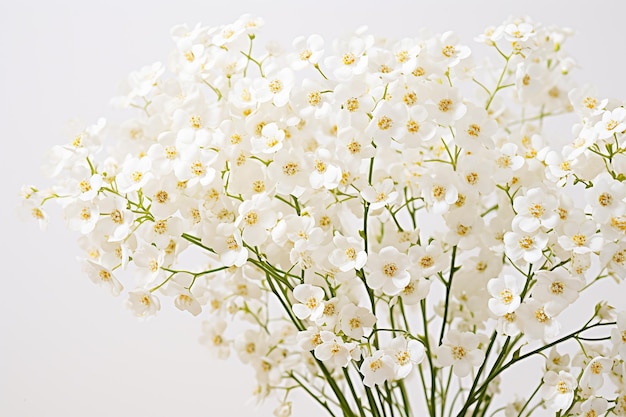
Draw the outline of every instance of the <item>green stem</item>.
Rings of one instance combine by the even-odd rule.
[[[513,365],[531,356],[557,345],[574,337],[581,333],[596,327],[607,326],[612,326],[616,325],[616,322],[608,322],[604,323],[599,323],[589,326],[586,324],[581,328],[559,339],[517,357],[510,360],[499,369],[495,369],[483,383],[480,388],[476,391],[475,395],[480,394],[487,389],[490,382],[507,369]],[[478,398],[473,399],[468,397],[468,405],[478,400]],[[458,417],[462,417],[461,413]]]
[[[518,417],[521,417],[523,413],[530,403],[531,401],[538,392],[541,387],[543,384],[543,379],[538,385],[531,395],[525,403],[521,409],[518,414]]]
[[[426,315],[426,301],[424,298],[420,303],[422,313],[422,317],[424,329],[424,333],[425,345],[427,354],[426,356],[429,364],[431,377],[430,402],[428,400],[426,401],[428,406],[431,417],[436,417],[436,413],[435,409],[436,403],[435,399],[436,383],[436,369],[433,363],[432,356],[432,351],[430,345],[430,341],[428,331],[428,325]]]
[[[356,392],[349,374],[348,370],[345,368],[343,368],[343,373],[355,402],[361,416],[362,417],[366,417],[362,406],[361,401]]]
[[[323,408],[327,410],[327,411],[331,417],[336,417],[336,416],[329,407],[327,402],[323,402],[316,393],[314,393],[302,382],[292,373],[291,372],[290,376],[294,381],[308,393],[310,397],[320,404]]]
[[[509,56],[505,56],[505,64],[500,74],[496,87],[486,103],[485,110],[489,110],[489,108],[493,101],[497,93],[501,88],[502,82],[505,75],[508,69],[509,62],[510,58]]]
[[[441,345],[444,337],[447,320],[451,291],[453,276],[457,269],[455,266],[455,261],[457,249],[456,244],[452,249],[451,262],[449,276],[446,286],[445,305],[443,319],[439,339],[439,345]]]

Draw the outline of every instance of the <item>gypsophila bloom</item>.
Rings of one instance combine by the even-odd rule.
[[[321,343],[315,347],[315,355],[318,359],[341,367],[345,367],[349,364],[351,359],[353,359],[353,353],[356,347],[356,344],[352,342],[345,343],[333,333],[328,331],[322,331],[320,334]]]
[[[622,359],[626,358],[626,312],[623,311],[617,314],[617,328],[612,330],[611,335],[611,340],[613,344],[613,349],[618,352]]]
[[[530,339],[549,339],[554,337],[560,332],[560,325],[555,316],[550,314],[550,310],[546,306],[546,304],[534,299],[530,298],[519,306],[515,314],[521,322],[521,326],[526,337]]]
[[[583,402],[580,407],[580,412],[579,416],[587,417],[596,416],[601,416],[607,411],[608,407],[608,403],[606,399],[601,397],[591,397]]]
[[[626,416],[626,313],[618,306],[626,272],[626,110],[622,101],[605,97],[591,85],[576,85],[577,65],[564,46],[572,31],[513,16],[477,35],[479,54],[451,30],[435,34],[421,29],[399,40],[378,36],[362,26],[334,40],[307,33],[285,44],[262,41],[263,19],[246,14],[231,23],[212,27],[180,24],[171,29],[172,51],[165,59],[130,73],[112,104],[124,115],[89,125],[71,126],[63,143],[47,153],[44,171],[54,182],[44,190],[32,185],[21,188],[20,214],[45,228],[51,219],[50,201],[58,202],[67,227],[78,234],[78,249],[88,279],[116,295],[122,295],[131,313],[142,318],[177,310],[202,318],[201,344],[220,359],[235,355],[250,368],[257,401],[275,399],[275,416],[302,414],[294,392],[306,393],[327,415],[387,416],[392,414],[445,416],[545,414],[596,416],[606,413]],[[508,398],[514,371],[543,357],[543,367],[527,366],[529,378],[515,381],[516,395]],[[573,118],[572,125],[559,134],[561,116]]]
[[[414,365],[421,363],[425,357],[425,350],[423,345],[419,342],[415,340],[408,340],[400,336],[393,339],[385,349],[388,355],[392,357],[394,361],[395,371],[395,379],[401,379],[407,377],[412,370]]]
[[[552,371],[548,371],[543,378],[544,385],[542,386],[540,391],[543,398],[549,405],[552,410],[565,410],[570,404],[574,397],[574,392],[578,384],[575,377],[565,371],[561,371],[558,373]]]
[[[370,271],[368,278],[368,285],[374,289],[380,289],[387,294],[392,295],[398,294],[409,283],[410,275],[407,269],[409,266],[409,260],[407,255],[399,252],[395,247],[385,247],[377,253],[373,253],[368,256],[367,267]]]
[[[160,309],[160,303],[158,299],[148,292],[140,290],[139,291],[129,292],[129,297],[127,302],[128,308],[130,308],[136,316],[141,317],[147,317],[155,315]]]
[[[604,383],[604,374],[609,372],[613,364],[611,359],[598,356],[592,359],[584,370],[580,380],[580,385],[583,387],[590,388],[594,390],[601,388]]]
[[[302,284],[293,289],[294,296],[300,303],[293,304],[294,314],[300,319],[309,318],[314,321],[321,317],[324,311],[324,292],[322,288],[317,287],[307,284]]]
[[[394,377],[394,366],[392,358],[383,351],[376,351],[372,355],[365,358],[359,370],[364,378],[363,382],[365,386],[372,387],[375,385],[380,385]]]
[[[436,349],[437,361],[444,366],[453,366],[453,370],[454,374],[460,377],[464,377],[468,375],[474,366],[478,366],[482,361],[484,357],[484,353],[478,348],[479,340],[475,334],[468,332],[459,332],[455,330],[451,330],[446,333],[442,344]]]
[[[505,275],[501,277],[492,279],[488,282],[488,286],[489,293],[493,296],[489,300],[489,308],[494,315],[501,316],[513,313],[521,303],[520,293],[522,292],[525,283],[522,277],[509,275]]]

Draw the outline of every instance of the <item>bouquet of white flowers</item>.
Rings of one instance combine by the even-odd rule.
[[[112,102],[130,115],[116,126],[101,119],[49,153],[46,170],[55,182],[48,191],[29,186],[23,188],[23,208],[46,226],[46,202],[59,202],[70,230],[79,231],[85,271],[92,281],[119,296],[123,291],[130,309],[140,318],[157,314],[164,300],[194,315],[206,314],[201,340],[221,359],[233,352],[255,370],[259,399],[272,394],[279,400],[276,416],[290,416],[294,389],[308,394],[330,416],[522,416],[545,408],[560,416],[626,415],[626,314],[599,298],[578,308],[585,319],[568,329],[566,312],[588,288],[619,282],[626,273],[626,110],[623,103],[598,97],[591,86],[575,87],[571,74],[574,62],[561,48],[570,31],[513,18],[475,38],[491,56],[479,61],[453,32],[397,40],[376,37],[362,29],[327,44],[319,35],[295,38],[287,52],[272,44],[259,52],[257,36],[263,20],[245,15],[234,23],[218,27],[174,27],[171,33],[176,46],[165,65],[157,62],[129,75],[123,95]],[[513,399],[500,394],[516,364],[541,359],[538,376]],[[547,136],[547,125],[565,115],[576,116],[569,143],[561,144]]]

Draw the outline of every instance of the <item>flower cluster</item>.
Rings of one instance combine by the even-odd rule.
[[[598,97],[591,86],[576,87],[570,74],[575,62],[561,49],[569,31],[513,18],[475,38],[491,56],[481,60],[452,32],[397,40],[375,37],[363,29],[328,43],[318,35],[296,38],[286,51],[272,44],[259,52],[257,36],[263,20],[245,15],[232,24],[217,27],[175,26],[171,32],[176,47],[166,64],[155,63],[129,75],[123,94],[112,102],[131,115],[116,127],[100,120],[49,153],[46,169],[55,182],[51,190],[24,187],[23,208],[46,226],[45,202],[59,201],[69,229],[79,232],[85,270],[92,281],[119,296],[125,289],[129,308],[140,318],[155,315],[164,301],[195,315],[207,315],[201,339],[219,358],[235,353],[255,370],[259,398],[275,393],[281,401],[275,415],[291,414],[290,392],[300,388],[332,416],[488,415],[500,400],[508,417],[544,407],[565,415],[626,415],[626,311],[616,313],[603,299],[581,308],[587,322],[569,329],[563,313],[589,288],[619,282],[626,273],[626,113],[623,103]],[[511,366],[527,359],[544,357],[534,390],[499,400],[499,385]],[[563,113],[577,116],[570,142],[558,145],[547,132],[550,122]]]

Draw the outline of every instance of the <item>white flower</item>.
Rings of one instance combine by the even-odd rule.
[[[166,248],[172,239],[178,238],[183,232],[183,221],[178,217],[170,217],[168,218],[156,219],[152,222],[143,222],[140,232],[144,240],[150,243],[154,243],[158,249],[162,249]]]
[[[428,51],[435,61],[443,61],[447,67],[453,67],[458,64],[461,60],[466,58],[470,55],[471,51],[469,47],[459,44],[458,35],[451,31],[447,31],[438,37],[434,37],[428,45]]]
[[[604,241],[603,237],[597,233],[597,226],[595,222],[583,216],[577,217],[572,216],[563,225],[563,235],[559,236],[558,241],[559,245],[565,250],[581,254],[598,251],[602,248]]]
[[[261,136],[255,136],[251,138],[251,150],[253,154],[272,154],[282,148],[285,137],[285,131],[279,128],[276,123],[270,123],[262,127]]]
[[[419,301],[427,297],[428,293],[429,293],[432,281],[428,279],[417,277],[412,277],[408,284],[402,290],[399,295],[402,297],[402,302],[406,305],[415,305],[419,303]]]
[[[124,288],[114,275],[112,271],[89,259],[83,259],[83,269],[91,280],[91,281],[100,286],[107,288],[113,296],[118,296]]]
[[[212,165],[218,155],[213,151],[201,149],[197,149],[181,153],[181,157],[174,162],[174,171],[178,180],[186,183],[187,188],[192,189],[195,187],[204,187],[211,183],[215,177],[216,171]]]
[[[371,41],[370,39],[354,36],[347,40],[341,40],[335,41],[333,47],[335,54],[327,57],[324,62],[328,68],[332,71],[337,80],[342,81],[346,81],[355,76],[361,75],[367,70],[368,62],[368,57],[366,53],[366,49]]]
[[[409,249],[409,255],[412,263],[411,272],[416,271],[420,277],[429,277],[445,269],[449,261],[448,256],[443,253],[443,249],[440,242],[436,241],[432,241],[426,246],[419,245],[411,246]]]
[[[571,304],[578,298],[579,292],[584,287],[584,282],[576,277],[572,277],[565,269],[559,268],[552,271],[540,271],[535,274],[537,281],[532,291],[532,297],[544,303],[546,309],[550,315],[555,316]]]
[[[600,251],[600,264],[607,267],[611,270],[618,276],[626,276],[626,243],[617,244],[612,242],[605,245]]]
[[[81,234],[86,235],[92,232],[100,219],[100,206],[95,202],[83,202],[75,199],[73,203],[65,207],[64,213],[67,220],[68,229],[80,232]],[[33,211],[33,215],[37,218],[41,215],[39,211]]]
[[[261,103],[271,101],[275,106],[280,107],[285,106],[289,101],[290,93],[295,81],[294,72],[289,68],[284,68],[273,74],[269,74],[264,78],[259,78],[254,81],[253,85],[257,93],[257,98]]]
[[[293,40],[292,44],[295,50],[295,57],[290,60],[292,68],[295,70],[299,70],[304,68],[310,64],[317,64],[324,53],[324,40],[320,35],[314,34],[306,38],[303,35],[298,37]]]
[[[560,332],[560,325],[556,319],[548,314],[545,304],[535,299],[531,298],[524,301],[517,309],[516,315],[525,336],[530,340],[541,339],[549,339],[555,337]]]
[[[424,199],[430,207],[431,211],[436,214],[442,214],[448,211],[450,206],[458,201],[458,192],[457,177],[451,167],[444,165],[436,165],[429,171],[430,175],[422,179],[421,188]]]
[[[620,311],[617,316],[617,328],[611,331],[611,339],[613,346],[613,352],[617,352],[621,356],[622,360],[626,360],[626,311]]]
[[[401,121],[403,120],[404,110],[404,106],[400,104],[390,104],[389,102],[383,101],[374,111],[372,114],[373,117],[365,131],[366,135],[372,138],[377,146],[383,146],[387,147],[391,145],[392,138],[397,138],[402,127]]]
[[[327,149],[323,148],[320,148],[315,152],[314,159],[313,169],[309,177],[310,185],[315,189],[325,188],[331,190],[337,187],[340,183],[342,179],[342,170],[338,165],[334,155]]]
[[[395,295],[405,288],[410,280],[410,275],[408,271],[410,264],[408,256],[392,246],[383,247],[378,253],[370,252],[366,266],[369,272],[366,276],[367,284],[373,289],[380,289],[386,294],[391,295]]]
[[[524,288],[525,281],[524,277],[517,275],[509,275],[507,274],[500,277],[492,279],[488,282],[487,288],[492,297],[489,300],[489,308],[494,315],[501,316],[512,313],[518,308],[521,302],[520,294]]]
[[[161,268],[164,264],[165,260],[165,252],[152,245],[142,245],[136,249],[133,254],[133,263],[137,266],[140,279],[139,282],[145,284],[152,284],[162,272]]]
[[[580,386],[590,388],[595,391],[601,388],[604,383],[604,374],[609,373],[613,365],[613,361],[609,358],[599,356],[593,358],[586,367],[580,379]]]
[[[564,371],[557,373],[553,371],[547,371],[543,378],[544,383],[540,389],[540,393],[551,409],[556,410],[563,410],[568,408],[574,398],[575,390],[578,386],[576,378],[569,373]]]
[[[247,329],[236,336],[233,345],[234,350],[236,351],[241,361],[245,364],[256,361],[261,357],[266,354],[268,346],[268,341],[265,333],[260,329],[257,331],[251,329]]]
[[[286,151],[278,152],[273,161],[269,166],[268,171],[269,178],[276,183],[276,192],[287,195],[291,194],[297,197],[303,193],[308,182],[308,173],[310,172],[306,161],[301,154],[293,150]]]
[[[515,198],[513,202],[513,206],[517,213],[517,225],[522,232],[532,233],[536,231],[542,226],[547,229],[553,228],[559,218],[556,212],[558,202],[554,195],[542,188],[536,187],[526,191],[525,195],[521,195]]]
[[[467,151],[476,152],[484,151],[485,149],[492,149],[494,145],[493,140],[493,136],[496,132],[497,128],[497,123],[493,120],[489,118],[487,111],[482,108],[475,105],[468,105],[468,109],[464,116],[455,123],[455,142]]]
[[[408,376],[412,370],[414,365],[421,363],[426,358],[425,349],[422,343],[415,340],[405,338],[401,336],[398,336],[392,339],[384,350],[393,359],[395,367],[395,379],[402,379]]]
[[[375,211],[389,205],[393,205],[395,203],[399,196],[398,192],[394,190],[394,183],[392,179],[386,178],[381,182],[372,186],[365,187],[361,193],[364,200],[370,203],[370,210]]]
[[[292,403],[291,401],[287,401],[280,404],[279,405],[273,412],[274,416],[279,417],[290,417],[292,413]]]
[[[595,116],[602,113],[608,102],[608,99],[597,99],[597,91],[593,85],[586,85],[571,90],[568,94],[571,103],[575,110],[583,116],[590,117]]]
[[[128,292],[128,299],[126,303],[127,307],[138,317],[147,317],[154,316],[161,308],[161,304],[157,298],[148,291],[142,290],[135,291]]]
[[[230,355],[230,342],[226,339],[224,334],[227,326],[227,322],[220,318],[216,318],[211,320],[206,320],[202,322],[202,331],[203,333],[199,340],[200,343],[207,346],[212,353],[219,359],[227,359]]]
[[[346,367],[353,358],[353,352],[356,348],[356,344],[351,342],[346,343],[334,333],[329,331],[320,331],[320,338],[322,343],[315,347],[314,353],[316,358],[322,361],[341,367]]]
[[[603,112],[601,121],[597,122],[594,127],[598,135],[598,139],[607,139],[615,134],[623,132],[626,128],[626,124],[625,120],[626,116],[626,108],[619,107],[615,109]]]
[[[599,397],[590,397],[583,402],[580,406],[580,417],[601,416],[605,414],[608,408],[608,402],[605,398]]]
[[[443,340],[443,344],[435,349],[436,361],[445,367],[452,366],[454,374],[459,377],[464,377],[468,375],[473,367],[479,366],[484,360],[484,352],[478,348],[479,344],[479,339],[476,334],[469,332],[460,332],[451,328],[445,335]]]
[[[622,214],[626,211],[626,204],[624,200],[626,197],[626,185],[619,181],[615,180],[607,173],[603,173],[593,179],[593,186],[585,190],[585,199],[592,209],[592,216],[598,220],[603,221],[611,216]]]
[[[387,381],[394,379],[394,364],[393,359],[382,350],[380,350],[373,353],[372,355],[365,358],[359,370],[363,377],[363,384],[370,388],[376,385],[380,385]]]
[[[297,342],[299,347],[306,351],[312,351],[318,346],[323,343],[320,335],[321,331],[318,327],[314,326],[310,326],[305,330],[298,332],[297,338]]]
[[[277,217],[275,212],[271,207],[271,201],[266,195],[261,194],[253,196],[250,200],[244,201],[238,208],[239,215],[234,224],[243,229],[242,236],[244,241],[251,246],[257,246],[263,243],[268,237],[268,230],[276,224]]]
[[[150,171],[151,167],[151,159],[146,157],[140,158],[134,158],[129,156],[124,162],[122,171],[116,176],[116,182],[119,192],[123,194],[132,192],[133,191],[137,191],[145,185],[152,176]]]
[[[366,308],[360,307],[354,304],[350,303],[342,307],[339,317],[340,328],[344,334],[354,339],[358,340],[364,337],[366,331],[372,328],[376,322],[376,316],[372,314],[370,310]]]
[[[551,370],[557,372],[563,370],[567,370],[570,365],[570,354],[560,354],[556,348],[552,348],[546,361],[546,369]]]
[[[330,254],[329,261],[343,272],[346,272],[353,269],[357,270],[363,268],[367,260],[367,253],[362,249],[363,242],[355,238],[349,237],[345,237],[337,233],[333,238],[333,243],[336,247]]]
[[[244,265],[248,259],[249,254],[248,249],[244,246],[241,233],[237,227],[231,223],[220,223],[216,224],[211,224],[212,228],[206,228],[206,233],[202,240],[207,245],[211,245],[212,247],[220,257],[220,261],[226,266],[235,266],[240,267]]]
[[[503,31],[505,39],[511,42],[524,42],[536,34],[532,25],[526,22],[520,22],[518,23],[510,23],[505,26]]]
[[[442,125],[450,125],[463,117],[467,110],[467,106],[463,102],[460,91],[456,88],[445,85],[433,85],[429,97],[429,101],[428,112],[436,122]]]
[[[300,284],[293,289],[294,298],[301,302],[292,304],[292,309],[295,315],[301,320],[309,318],[310,320],[314,321],[320,318],[324,311],[324,302],[325,294],[322,288],[306,284]]]
[[[519,224],[524,220],[516,215],[513,221],[512,226],[513,230],[504,234],[505,252],[514,262],[521,259],[529,263],[534,263],[540,260],[543,255],[543,250],[547,245],[549,239],[546,233],[538,229],[534,232],[526,232],[520,229]]]

